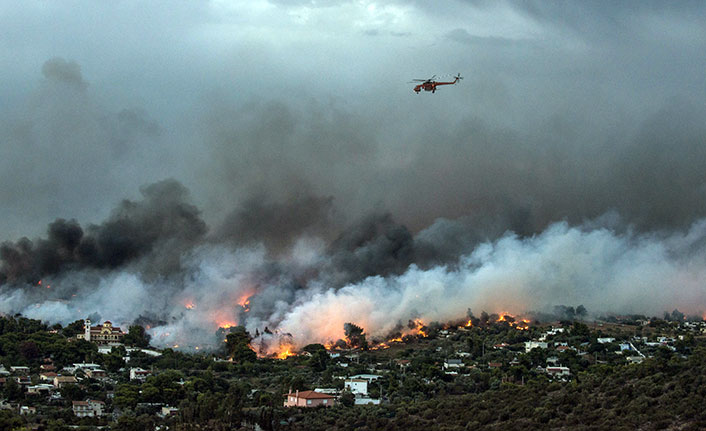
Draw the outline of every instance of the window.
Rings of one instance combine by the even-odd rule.
[[[312,401],[311,400],[307,400],[307,405],[311,405],[312,403]]]
[[[323,404],[327,404],[328,400],[326,399],[324,399],[323,402]]]

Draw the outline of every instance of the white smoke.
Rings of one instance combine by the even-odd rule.
[[[702,220],[694,224],[688,232],[664,237],[652,235],[617,234],[607,229],[586,230],[561,223],[552,225],[540,235],[525,240],[510,234],[494,242],[482,244],[471,254],[460,258],[457,267],[440,266],[424,271],[412,265],[403,275],[385,278],[372,277],[336,291],[319,288],[303,292],[279,326],[282,331],[292,333],[296,342],[301,345],[343,336],[343,323],[352,322],[364,327],[371,336],[384,336],[410,319],[419,318],[426,322],[463,318],[468,309],[518,313],[542,309],[561,304],[584,304],[590,311],[653,314],[676,308],[692,313],[701,313],[706,306],[706,222]]]

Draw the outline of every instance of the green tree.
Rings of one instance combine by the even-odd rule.
[[[145,329],[139,325],[133,325],[129,327],[128,334],[125,335],[122,340],[125,344],[144,348],[149,346],[150,339],[150,335],[146,333]]]
[[[256,360],[257,356],[255,352],[251,349],[250,344],[251,338],[248,332],[242,326],[231,328],[231,332],[226,337],[225,347],[227,356],[238,362],[252,362]]]
[[[339,399],[340,403],[346,407],[350,407],[354,405],[355,403],[355,395],[349,391],[344,391],[341,395]]]

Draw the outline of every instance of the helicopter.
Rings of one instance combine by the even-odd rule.
[[[453,85],[463,78],[460,73],[455,76],[453,81],[449,82],[445,82],[435,81],[436,75],[434,75],[428,79],[414,79],[408,83],[412,83],[421,82],[418,84],[414,87],[414,91],[419,94],[421,90],[428,91],[435,93],[437,86],[444,85]]]

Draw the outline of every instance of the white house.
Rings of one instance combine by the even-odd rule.
[[[86,401],[73,401],[72,404],[73,411],[75,416],[80,417],[89,417],[102,416],[105,403],[101,401],[97,400],[88,400]]]
[[[370,374],[359,374],[349,377],[352,379],[364,379],[368,381],[369,382],[375,381],[381,377],[380,375]]]
[[[525,343],[525,351],[526,353],[530,351],[535,348],[547,349],[548,348],[548,344],[547,342],[537,341],[528,341],[526,342]]]
[[[354,394],[360,394],[367,395],[368,391],[367,386],[368,388],[368,380],[355,378],[351,378],[344,381],[344,389],[348,390]]]
[[[150,371],[142,369],[143,368],[131,368],[130,371],[130,380],[145,380],[151,373]]]
[[[463,361],[460,359],[447,359],[444,363],[443,367],[444,369],[455,368],[460,368],[464,367]]]

